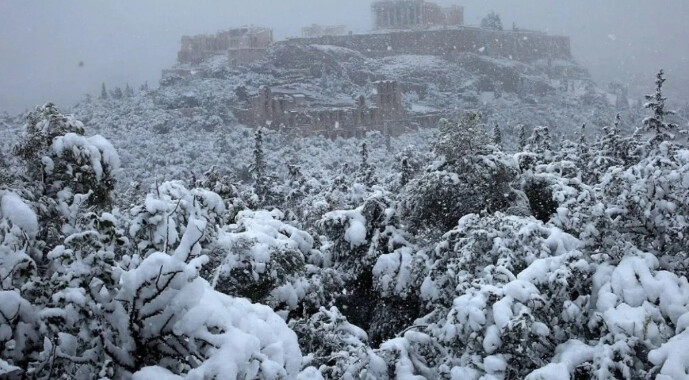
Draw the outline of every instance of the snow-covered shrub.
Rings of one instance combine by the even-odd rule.
[[[605,196],[605,211],[611,220],[611,229],[626,236],[642,250],[654,252],[660,256],[668,255],[684,261],[687,257],[689,242],[689,222],[687,218],[689,211],[689,152],[671,143],[660,143],[656,151],[628,168],[614,167],[603,176],[599,185]]]
[[[47,365],[38,366],[37,372],[54,367],[61,372],[88,378],[99,376],[122,377],[141,370],[135,377],[162,370],[146,367],[160,367],[172,373],[190,378],[224,376],[269,379],[294,377],[301,367],[301,354],[294,333],[288,329],[284,321],[268,307],[253,305],[247,301],[219,293],[200,277],[200,269],[209,259],[201,254],[207,222],[204,218],[206,204],[198,201],[192,204],[187,225],[182,236],[169,246],[170,252],[151,252],[144,258],[136,254],[124,256],[120,264],[112,261],[108,251],[94,247],[90,256],[81,256],[89,251],[75,250],[72,245],[57,248],[48,256],[61,265],[53,279],[65,285],[56,289],[51,302],[39,315],[43,321],[41,329],[49,339],[44,345],[45,356],[40,357]],[[96,235],[87,233],[66,241],[83,249],[76,239]]]
[[[36,240],[39,230],[39,225],[37,215],[25,201],[13,192],[0,190],[0,289],[9,290],[22,287],[30,278],[37,268],[32,256],[37,256],[36,247]]]
[[[119,284],[122,271],[116,261],[123,253],[123,248],[128,242],[118,220],[114,215],[106,213],[99,215],[83,211],[78,224],[64,230],[69,232],[62,244],[55,247],[46,255],[50,261],[52,274],[44,286],[50,291],[51,295],[39,313],[41,334],[44,338],[43,351],[34,367],[30,371],[42,376],[50,377],[50,373],[62,373],[79,378],[96,377],[100,371],[111,370],[109,361],[104,360],[102,339],[107,327],[103,309],[104,305],[110,304]]]
[[[316,313],[307,318],[294,320],[290,323],[290,327],[298,334],[300,346],[309,354],[306,358],[306,365],[316,368],[320,375],[327,379],[345,379],[380,380],[389,379],[388,375],[387,364],[368,344],[368,337],[365,331],[358,327],[349,323],[336,307],[328,309],[322,308]]]
[[[400,186],[406,186],[418,173],[422,168],[424,162],[428,160],[419,149],[413,146],[408,146],[396,155],[393,167],[395,171],[399,172],[399,182]]]
[[[217,377],[271,379],[294,377],[301,367],[301,354],[295,334],[289,329],[283,320],[268,307],[251,304],[245,300],[225,295],[211,289],[210,285],[198,276],[198,259],[187,264],[175,257],[179,251],[173,256],[157,253],[148,257],[135,269],[123,275],[123,288],[118,294],[114,312],[120,310],[125,313],[119,317],[130,323],[126,330],[118,329],[112,332],[112,342],[108,342],[106,351],[126,368],[142,370],[141,377],[147,372],[146,366],[158,366],[191,379]]]
[[[511,161],[502,152],[464,156],[451,163],[437,160],[427,168],[425,173],[411,181],[403,192],[403,213],[413,226],[420,228],[436,227],[443,233],[453,227],[462,216],[473,213],[502,211],[519,204],[519,197],[510,186],[515,178],[516,172]]]
[[[203,220],[206,230],[199,243],[207,248],[216,237],[215,227],[224,220],[225,204],[219,195],[211,191],[201,188],[188,190],[182,181],[172,181],[163,183],[154,188],[147,194],[144,204],[136,206],[131,209],[131,215],[133,219],[129,228],[129,234],[135,243],[138,251],[144,256],[151,252],[169,252],[180,240],[184,233],[188,222],[193,219]]]
[[[297,302],[306,296],[306,289],[301,289],[305,284],[291,283],[304,273],[306,257],[311,254],[314,242],[309,234],[283,222],[284,215],[278,209],[272,212],[244,210],[237,215],[235,224],[228,225],[220,231],[216,242],[213,247],[212,257],[215,262],[213,266],[212,281],[216,289],[224,293],[248,298],[255,302],[264,302],[276,307],[283,304],[288,304],[293,307],[297,307]]]
[[[329,245],[322,248],[333,268],[339,271],[345,282],[347,290],[338,297],[338,305],[349,321],[368,331],[371,341],[377,343],[391,336],[392,332],[410,324],[419,312],[417,293],[409,288],[408,263],[402,263],[401,268],[391,261],[400,258],[409,259],[413,244],[409,241],[410,237],[401,226],[398,213],[393,202],[384,193],[376,193],[366,200],[364,204],[355,210],[340,210],[327,213],[318,224],[319,229],[328,239]]]
[[[101,136],[85,137],[83,124],[70,115],[62,115],[54,105],[50,103],[27,115],[26,134],[24,139],[15,149],[17,153],[24,161],[31,178],[45,187],[45,192],[53,197],[61,191],[67,189],[74,194],[85,194],[92,191],[89,202],[96,205],[108,205],[110,201],[110,192],[114,189],[115,183],[114,177],[120,166],[119,156],[110,142]]]
[[[579,334],[585,326],[591,280],[591,267],[577,247],[581,244],[577,239],[555,228],[548,227],[532,219],[498,214],[483,218],[470,214],[461,219],[458,227],[447,234],[426,257],[428,270],[419,291],[429,313],[415,322],[416,328],[442,347],[437,356],[429,358],[425,365],[435,365],[436,370],[447,375],[454,373],[474,374],[468,378],[477,378],[483,374],[504,378],[519,378],[546,364],[552,348],[565,341],[573,334]]]
[[[13,192],[0,190],[0,377],[6,369],[7,373],[16,370],[17,366],[25,366],[31,359],[35,346],[40,344],[40,336],[37,330],[36,310],[32,304],[22,296],[20,289],[27,287],[31,287],[33,278],[37,270],[36,264],[31,255],[35,256],[36,237],[39,229],[37,215],[25,201]]]

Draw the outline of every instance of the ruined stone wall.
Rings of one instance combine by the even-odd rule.
[[[215,54],[222,54],[228,51],[235,50],[231,58],[242,61],[247,61],[258,55],[258,52],[262,50],[264,54],[273,41],[273,33],[271,29],[252,27],[245,27],[219,32],[214,35],[183,36],[181,42],[181,48],[178,54],[178,61],[181,63],[197,63]]]
[[[347,25],[322,25],[314,24],[307,27],[302,27],[302,37],[309,38],[313,37],[317,37],[329,35],[343,35],[347,33]]]
[[[507,57],[517,60],[526,62],[541,59],[571,59],[570,41],[568,37],[547,35],[542,33],[521,31],[494,31],[477,28],[460,27],[462,28],[415,31],[406,31],[338,36],[326,36],[315,38],[296,38],[281,42],[285,44],[304,44],[333,45],[347,48],[358,51],[365,55],[377,57],[391,56],[403,54],[450,56],[458,53],[469,52]]]
[[[405,112],[402,103],[402,93],[399,84],[395,81],[380,81],[375,83],[377,91],[376,102],[378,107],[381,111],[384,120],[397,120],[405,117]]]
[[[463,25],[464,20],[463,13],[463,7],[457,5],[445,8],[434,3],[421,0],[407,0],[403,1],[395,0],[384,0],[374,2],[371,8],[373,13],[374,25],[376,29],[404,29],[425,26],[456,26]]]
[[[397,81],[381,81],[376,83],[377,92],[376,101],[376,106],[368,107],[363,96],[352,107],[312,108],[295,100],[293,96],[274,93],[269,87],[263,86],[258,90],[258,94],[251,99],[249,109],[232,109],[235,115],[241,123],[251,126],[260,126],[288,133],[307,134],[321,134],[331,137],[347,137],[359,135],[370,130],[379,130],[388,133],[401,133],[411,124],[402,105],[401,92]]]

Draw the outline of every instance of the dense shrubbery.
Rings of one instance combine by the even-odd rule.
[[[298,147],[302,152],[275,174],[261,131],[255,135],[244,184],[212,167],[201,179],[157,182],[145,191],[113,192],[121,160],[109,142],[100,136],[86,137],[84,125],[49,104],[28,115],[25,137],[12,154],[3,152],[0,192],[0,374],[45,379],[61,376],[80,379],[101,378],[422,379],[686,378],[689,311],[688,253],[689,151],[670,134],[676,128],[666,120],[661,77],[644,133],[623,137],[618,120],[594,143],[565,141],[557,150],[547,128],[535,128],[531,138],[522,135],[523,152],[505,154],[495,131],[492,144],[477,113],[468,113],[457,123],[442,120],[432,153],[407,149],[390,158],[392,174],[378,171],[367,147],[349,143],[343,149],[360,158],[359,164],[328,176],[300,162],[311,150],[330,149],[332,145]],[[368,137],[383,144],[383,136]]]

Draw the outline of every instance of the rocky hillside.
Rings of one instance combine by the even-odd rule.
[[[187,178],[200,175],[213,164],[225,169],[240,181],[246,176],[251,157],[251,126],[241,126],[232,109],[246,107],[247,98],[255,94],[262,85],[305,93],[322,105],[351,104],[362,95],[372,103],[375,95],[375,80],[395,80],[401,85],[404,108],[411,114],[441,112],[453,119],[468,109],[480,110],[486,125],[498,123],[504,132],[506,150],[516,150],[517,127],[523,123],[529,130],[536,126],[548,126],[556,141],[573,137],[583,123],[588,123],[593,132],[610,122],[616,113],[627,108],[627,103],[596,86],[590,79],[586,70],[571,61],[559,60],[528,63],[476,53],[466,53],[452,57],[407,55],[372,58],[350,49],[333,46],[276,44],[264,59],[246,66],[232,67],[225,56],[215,56],[197,65],[179,65],[164,72],[158,88],[119,96],[89,100],[76,105],[70,111],[86,125],[88,133],[101,134],[112,141],[119,150],[123,165],[120,187],[127,188],[132,180],[147,183],[166,178]],[[345,140],[332,141],[319,136],[307,136],[287,145],[281,135],[269,132],[266,141],[270,164],[277,173],[285,172],[284,162],[305,157],[293,153],[305,149],[311,149],[316,169],[341,170],[344,164],[356,164],[360,142]],[[369,136],[372,160],[382,169],[394,165],[394,157],[410,144],[420,151],[428,151],[430,131],[411,132],[399,137]],[[17,131],[23,120],[6,116],[3,132],[8,147],[21,134]],[[637,116],[630,112],[624,117],[631,119]]]

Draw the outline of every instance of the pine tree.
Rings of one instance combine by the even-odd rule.
[[[126,83],[125,94],[126,97],[132,97],[134,95],[134,91],[133,90],[129,85],[130,84]]]
[[[404,187],[412,180],[417,172],[419,172],[423,164],[422,159],[417,147],[410,145],[405,148],[399,153],[396,156],[396,162],[394,169],[400,173],[400,185]]]
[[[525,149],[528,143],[526,128],[526,126],[522,124],[520,124],[518,128],[519,128],[518,132],[519,150],[523,152]]]
[[[117,87],[111,93],[112,98],[116,99],[120,99],[123,98],[123,92],[121,88]]]
[[[534,128],[532,135],[529,139],[528,143],[530,150],[535,153],[544,154],[552,151],[552,140],[549,128],[544,126]]]
[[[502,133],[500,127],[498,123],[496,123],[493,129],[492,137],[492,141],[495,146],[498,150],[502,150],[503,149],[502,140]]]
[[[365,168],[369,166],[368,159],[369,157],[367,143],[363,141],[361,148],[360,159],[361,157],[361,168]]]
[[[365,184],[369,186],[373,185],[375,181],[374,180],[375,169],[369,162],[369,155],[368,146],[366,142],[364,142],[361,147],[360,155],[361,163],[359,168],[358,179]]]
[[[434,147],[436,154],[444,156],[448,163],[452,163],[468,159],[471,161],[473,156],[486,152],[486,147],[490,144],[490,140],[481,123],[481,113],[474,111],[469,111],[464,114],[458,124],[442,119],[439,123],[439,130],[440,136]]]
[[[657,143],[668,140],[672,140],[675,136],[671,133],[676,131],[678,127],[677,125],[666,121],[667,117],[674,114],[674,112],[665,109],[665,102],[667,98],[663,97],[662,90],[663,85],[666,80],[664,77],[664,72],[661,68],[657,75],[656,84],[656,90],[654,94],[645,96],[647,102],[643,107],[653,111],[653,115],[645,118],[643,122],[647,131],[653,132],[654,136],[650,143]]]
[[[104,100],[108,98],[108,93],[106,89],[105,83],[102,83],[102,87],[101,92],[100,99]]]
[[[406,186],[406,184],[410,181],[411,177],[411,169],[408,158],[404,157],[401,161],[401,168],[402,166],[401,177],[400,182],[402,186]]]
[[[254,149],[253,154],[254,160],[251,169],[252,176],[255,182],[255,190],[260,197],[265,197],[267,191],[266,187],[267,183],[266,173],[267,167],[265,160],[265,155],[263,149],[263,132],[262,128],[258,128],[255,133],[254,138]]]
[[[502,22],[500,16],[496,12],[492,11],[486,16],[482,19],[481,23],[481,27],[486,29],[499,30],[503,30]]]
[[[586,134],[586,123],[584,123],[581,127],[580,131],[579,142],[579,152],[583,152],[588,150]]]

